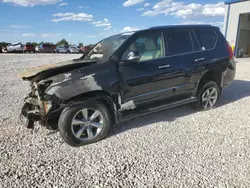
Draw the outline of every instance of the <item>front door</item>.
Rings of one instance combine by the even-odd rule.
[[[120,74],[124,84],[122,94],[123,103],[131,103],[137,106],[171,96],[172,92],[171,75],[171,71],[172,73],[170,58],[165,57],[165,45],[163,33],[158,31],[153,31],[155,32],[139,33],[127,46],[127,48],[123,54],[121,61],[122,62],[132,61],[128,64],[121,64],[120,62],[119,68]]]

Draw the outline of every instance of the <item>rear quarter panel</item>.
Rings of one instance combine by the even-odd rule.
[[[197,79],[200,80],[203,75],[207,72],[211,70],[219,70],[222,72],[223,72],[227,69],[229,62],[229,53],[227,47],[227,42],[226,40],[220,31],[216,28],[212,29],[215,31],[218,36],[217,44],[216,45],[214,49],[197,52],[196,57],[197,58],[201,58],[205,57],[206,59],[206,61],[202,62],[197,62],[195,63],[197,67],[200,66],[204,66],[204,71],[201,71]]]

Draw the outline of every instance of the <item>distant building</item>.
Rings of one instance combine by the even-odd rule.
[[[250,58],[250,0],[230,0],[225,2],[226,6],[226,11],[224,21],[224,32],[225,36],[228,41],[232,46],[234,49],[234,54],[239,57],[245,57],[249,56]]]

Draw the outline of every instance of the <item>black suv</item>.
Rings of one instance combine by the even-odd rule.
[[[27,97],[21,113],[26,117],[26,127],[34,128],[34,122],[38,121],[48,127],[60,130],[61,135],[67,143],[73,146],[80,146],[98,141],[106,137],[111,126],[125,120],[155,112],[190,103],[197,109],[205,110],[214,108],[218,102],[223,88],[229,84],[234,79],[236,67],[231,48],[218,28],[208,25],[185,25],[181,26],[172,26],[156,27],[134,32],[123,33],[109,37],[99,42],[86,54],[79,59],[34,68],[20,74],[23,79],[31,81],[31,92]]]

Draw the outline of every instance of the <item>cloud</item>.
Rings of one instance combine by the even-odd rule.
[[[37,35],[34,33],[23,33],[22,36],[25,37],[33,37]]]
[[[140,8],[135,11],[139,11],[137,12],[142,11],[145,10],[143,9],[145,8]]]
[[[8,27],[13,28],[33,28],[31,26],[23,25],[11,25]]]
[[[222,16],[225,14],[225,6],[223,2],[220,2],[216,4],[208,4],[204,6],[203,13],[204,15],[215,16],[219,15]]]
[[[162,0],[154,5],[152,10],[147,11],[142,14],[142,16],[156,16],[162,14],[166,15],[170,15],[181,18],[185,19],[203,16],[224,16],[225,10],[225,6],[223,2],[219,2],[215,4],[205,4],[205,5],[194,3],[186,4],[182,1],[178,2],[174,2],[173,0]]]
[[[134,31],[139,30],[141,29],[138,27],[133,27],[127,26],[125,27],[120,31],[121,33]]]
[[[44,38],[51,37],[56,37],[61,35],[62,34],[52,33],[42,33],[40,36]]]
[[[144,7],[147,7],[151,5],[150,3],[146,3],[145,2]]]
[[[9,32],[14,33],[18,33],[18,31],[16,30],[12,30],[6,29],[8,30],[4,29],[2,30],[0,30],[0,32],[7,32],[11,33]]]
[[[107,30],[111,28],[112,26],[108,19],[106,18],[104,18],[103,21],[95,21],[91,23],[96,27],[107,27],[103,30]]]
[[[56,13],[58,14],[54,14],[51,16],[58,17],[58,18],[50,20],[54,22],[67,21],[84,21],[89,22],[93,20],[93,16],[89,14],[83,13]]]
[[[55,4],[63,1],[61,0],[2,0],[3,3],[9,3],[19,6],[28,6],[32,7],[38,5],[48,5]]]
[[[144,16],[150,16],[151,17],[156,16],[163,13],[160,13],[162,12],[151,10],[145,12],[141,15]]]
[[[69,32],[68,36],[72,36],[71,32],[70,34]]]
[[[55,37],[59,36],[62,34],[54,33],[42,33],[38,34],[34,33],[24,33],[22,34],[21,35],[21,36],[26,37],[43,37],[41,38]],[[71,34],[67,34],[70,36],[71,36]]]
[[[63,6],[67,6],[69,4],[65,2],[62,3],[61,3],[57,6],[59,7]]]
[[[145,1],[146,0],[128,0],[122,4],[124,5],[122,6],[126,7],[133,6],[137,4],[139,4]]]
[[[80,9],[85,8],[87,9],[91,7],[88,6],[80,6],[77,8],[82,8]]]

